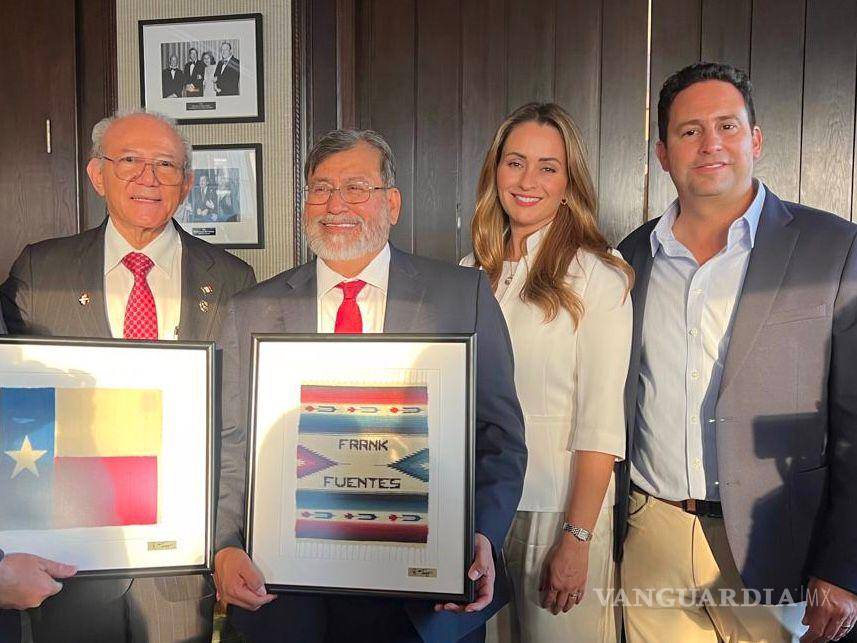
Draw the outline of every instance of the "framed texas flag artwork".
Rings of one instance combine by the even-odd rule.
[[[72,339],[0,338],[0,540],[7,551],[24,551],[79,566],[78,575],[125,576],[203,571],[210,568],[212,520],[211,441],[213,346],[209,343],[162,343]]]
[[[465,575],[473,550],[472,502],[474,337],[470,335],[254,335],[251,408],[248,510],[245,528],[248,551],[265,576],[269,590],[393,595],[438,600],[470,600],[472,585]]]

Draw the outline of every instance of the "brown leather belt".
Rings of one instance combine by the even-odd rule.
[[[694,499],[678,500],[669,500],[655,497],[640,488],[636,485],[632,484],[632,489],[644,495],[648,496],[681,509],[687,513],[698,516],[718,518],[723,518],[722,506],[720,502]]]

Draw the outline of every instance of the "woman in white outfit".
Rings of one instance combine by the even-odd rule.
[[[482,167],[476,210],[472,224],[474,253],[461,262],[486,270],[504,314],[513,344],[517,390],[524,413],[529,459],[521,501],[506,544],[507,565],[515,587],[510,617],[495,628],[497,639],[538,643],[618,641],[620,624],[609,598],[616,585],[612,532],[614,492],[613,465],[626,454],[623,392],[630,352],[632,317],[629,290],[634,276],[629,266],[608,245],[595,222],[596,197],[578,131],[568,115],[558,105],[532,103],[517,109],[499,128]]]
[[[202,60],[205,65],[203,83],[203,97],[216,97],[215,81],[214,76],[216,65],[213,54],[207,50],[202,56]]]

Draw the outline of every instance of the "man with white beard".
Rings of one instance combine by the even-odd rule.
[[[508,587],[500,551],[521,494],[526,461],[523,421],[514,386],[511,347],[506,326],[487,279],[481,271],[441,263],[402,252],[388,244],[389,228],[397,222],[401,206],[392,152],[380,134],[363,130],[337,130],[322,137],[309,153],[306,164],[305,227],[310,247],[319,258],[279,275],[234,298],[220,338],[224,361],[220,491],[217,513],[215,575],[219,597],[229,603],[231,621],[252,642],[320,641],[372,641],[404,643],[414,641],[482,641],[485,621],[508,600]],[[247,400],[252,332],[296,333],[478,333],[475,450],[475,559],[467,574],[477,583],[475,601],[468,605],[434,605],[428,601],[305,594],[268,595],[263,576],[243,550]]]

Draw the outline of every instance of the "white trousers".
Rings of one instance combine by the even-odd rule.
[[[620,610],[605,599],[614,593],[616,585],[616,567],[612,558],[613,526],[613,513],[611,503],[613,496],[611,484],[596,525],[590,547],[587,582],[583,600],[568,612],[555,615],[540,606],[539,582],[546,555],[558,538],[564,517],[564,513],[517,512],[505,548],[508,571],[514,586],[514,597],[511,604],[488,622],[486,642],[496,643],[615,643],[619,640]]]

